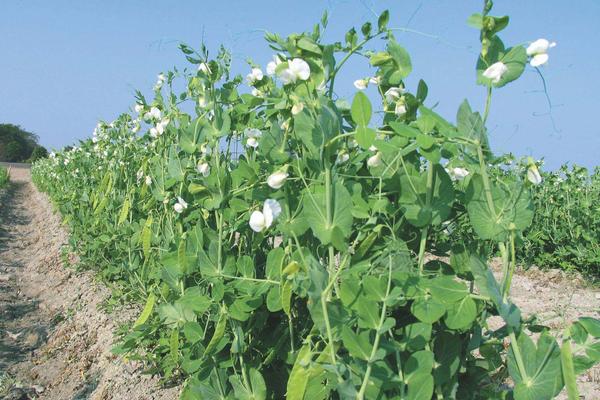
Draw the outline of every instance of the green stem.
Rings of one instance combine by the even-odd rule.
[[[356,398],[358,400],[363,400],[364,396],[370,377],[372,370],[372,366],[375,360],[374,360],[379,344],[381,335],[380,331],[384,323],[386,315],[387,309],[386,305],[386,301],[391,289],[392,263],[391,256],[388,256],[388,279],[386,293],[386,298],[382,303],[382,308],[379,323],[375,335],[374,343],[367,364],[367,368],[359,391]]]
[[[491,103],[492,91],[492,87],[490,86],[488,86],[487,91],[486,101],[483,118],[483,125],[485,125],[488,117]]]
[[[428,235],[429,225],[427,225],[421,229],[421,236],[419,249],[418,262],[419,274],[422,275],[424,266],[424,256],[426,247],[426,243]],[[426,207],[430,207],[432,201],[434,181],[433,168],[431,161],[428,165],[427,176]]]
[[[514,271],[516,267],[516,261],[515,238],[515,234],[514,230],[511,230],[510,235],[510,254],[511,260],[510,258],[508,273],[505,284],[504,291],[504,297],[505,302],[508,297],[510,293],[511,284]]]
[[[486,199],[490,212],[495,220],[496,218],[496,210],[494,204],[489,177],[488,175],[482,148],[481,143],[477,143],[477,150],[480,167],[480,172],[482,177]]]
[[[528,377],[520,350],[519,346],[518,346],[516,337],[514,331],[512,327],[507,325],[508,330],[512,348],[519,371],[524,382],[528,381]]]

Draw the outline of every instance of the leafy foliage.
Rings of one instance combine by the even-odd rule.
[[[268,67],[271,77],[253,70],[247,79],[254,93],[240,91],[242,77],[229,75],[230,56],[223,48],[213,60],[204,47],[198,52],[183,44],[180,49],[196,68],[160,74],[151,102],[138,93],[135,116],[125,113],[112,123],[100,123],[92,139],[35,164],[32,173],[37,186],[48,192],[72,228],[71,242],[86,265],[95,266],[123,299],[145,304],[137,320],[125,329],[117,353],[149,361],[168,381],[186,380],[182,399],[415,399],[442,398],[479,399],[543,399],[552,397],[565,384],[559,370],[568,359],[548,333],[534,343],[516,305],[510,301],[510,281],[515,264],[515,243],[532,218],[531,186],[522,175],[499,176],[487,170],[494,157],[489,148],[483,117],[464,102],[456,126],[425,106],[427,84],[420,82],[416,95],[404,89],[403,80],[413,71],[409,56],[387,28],[389,14],[380,15],[375,32],[371,23],[347,32],[344,43],[323,44],[321,35],[327,23],[326,14],[312,32],[281,37],[270,33],[265,37],[278,56]],[[376,107],[366,94],[358,93],[350,104],[334,96],[335,76],[353,54],[368,56],[380,97]],[[475,233],[463,247],[442,251],[436,243],[435,230],[451,222],[461,212]],[[504,279],[498,283],[477,248],[489,240],[502,247],[506,259]],[[596,347],[596,320],[589,319],[576,324],[564,343]],[[599,360],[591,350],[581,363],[572,363],[578,373]],[[384,38],[386,48],[368,52],[365,46],[374,38]],[[452,179],[448,172],[459,166],[471,172],[464,180]],[[498,314],[506,324],[495,331],[488,324],[488,317]],[[384,116],[376,128],[371,121],[376,110]],[[516,384],[513,390],[504,385],[508,373]],[[485,61],[507,56],[490,52]],[[178,94],[179,81],[186,82],[186,89]],[[145,134],[134,135],[144,123]]]
[[[568,270],[578,270],[596,279],[600,278],[600,169],[596,168],[591,174],[587,169],[576,166],[562,166],[557,172],[543,173],[543,181],[533,192],[533,198],[536,210],[531,227],[526,231],[524,244],[521,254],[525,261],[543,267],[558,267]]]
[[[24,130],[19,126],[11,124],[0,124],[0,161],[13,162],[32,162],[47,155],[46,149],[38,144],[38,136],[30,132]]]
[[[7,168],[2,166],[0,166],[0,189],[7,185],[7,184],[9,181],[9,172]]]

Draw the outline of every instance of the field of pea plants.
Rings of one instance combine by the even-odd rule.
[[[151,98],[137,92],[133,107],[111,122],[99,122],[91,138],[34,164],[30,174],[36,187],[48,196],[69,234],[61,259],[95,276],[80,283],[79,297],[106,285],[110,290],[101,304],[88,303],[118,313],[111,362],[138,365],[153,379],[152,384],[169,392],[140,398],[223,399],[409,399],[506,399],[525,400],[599,398],[600,339],[599,296],[592,285],[600,276],[600,172],[573,166],[546,173],[539,161],[494,153],[485,127],[495,93],[519,78],[526,68],[539,68],[549,60],[554,43],[546,39],[522,38],[522,44],[504,43],[501,38],[510,18],[492,15],[492,1],[486,0],[482,13],[472,15],[468,22],[482,42],[473,77],[487,97],[485,104],[462,103],[452,121],[440,116],[428,101],[428,85],[422,79],[414,89],[403,84],[413,70],[410,55],[395,38],[387,11],[331,44],[320,37],[328,23],[327,14],[309,32],[284,37],[269,32],[265,38],[274,55],[268,65],[249,64],[247,77],[230,75],[231,56],[224,48],[212,55],[203,44],[199,49],[179,45],[189,67],[159,74]],[[561,309],[554,319],[531,313],[531,304],[564,295],[548,292],[552,279],[535,283],[547,268],[561,268],[558,281],[581,306]],[[336,95],[336,79],[350,58],[364,61],[364,75],[354,82],[355,92],[348,100]],[[95,398],[137,398],[105,390]],[[367,88],[376,88],[377,98],[364,94]],[[116,376],[122,386],[138,384]]]

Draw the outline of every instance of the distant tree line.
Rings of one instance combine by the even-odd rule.
[[[48,157],[48,151],[42,146],[38,144],[39,137],[35,134],[22,129],[20,126],[12,124],[0,124],[0,161],[7,162],[32,162],[40,158]]]

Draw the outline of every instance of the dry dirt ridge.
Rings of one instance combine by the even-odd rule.
[[[22,400],[31,399],[66,400],[85,399],[170,400],[179,398],[179,388],[160,388],[157,378],[143,374],[141,365],[123,362],[110,353],[114,340],[113,332],[119,322],[132,317],[132,310],[122,309],[108,315],[99,307],[109,296],[109,291],[95,280],[92,273],[77,273],[63,266],[62,249],[67,240],[67,234],[45,195],[37,191],[30,181],[29,170],[25,168],[13,168],[11,172],[11,185],[0,194],[0,399]]]
[[[95,280],[91,272],[78,273],[64,267],[61,254],[68,235],[53,211],[45,195],[38,192],[31,183],[28,169],[13,168],[11,177],[13,181],[9,188],[0,193],[0,399],[46,399],[51,400],[98,399],[125,399],[129,400],[178,399],[180,388],[160,388],[157,378],[143,374],[141,365],[125,362],[109,353],[114,341],[113,331],[120,321],[136,317],[130,308],[107,314],[99,307],[109,296],[109,291]],[[556,270],[546,271],[531,268],[525,272],[518,272],[513,281],[513,299],[525,315],[536,313],[542,322],[559,331],[569,322],[581,316],[600,317],[600,290],[586,287],[584,281]],[[581,399],[600,400],[600,367],[579,378]]]

